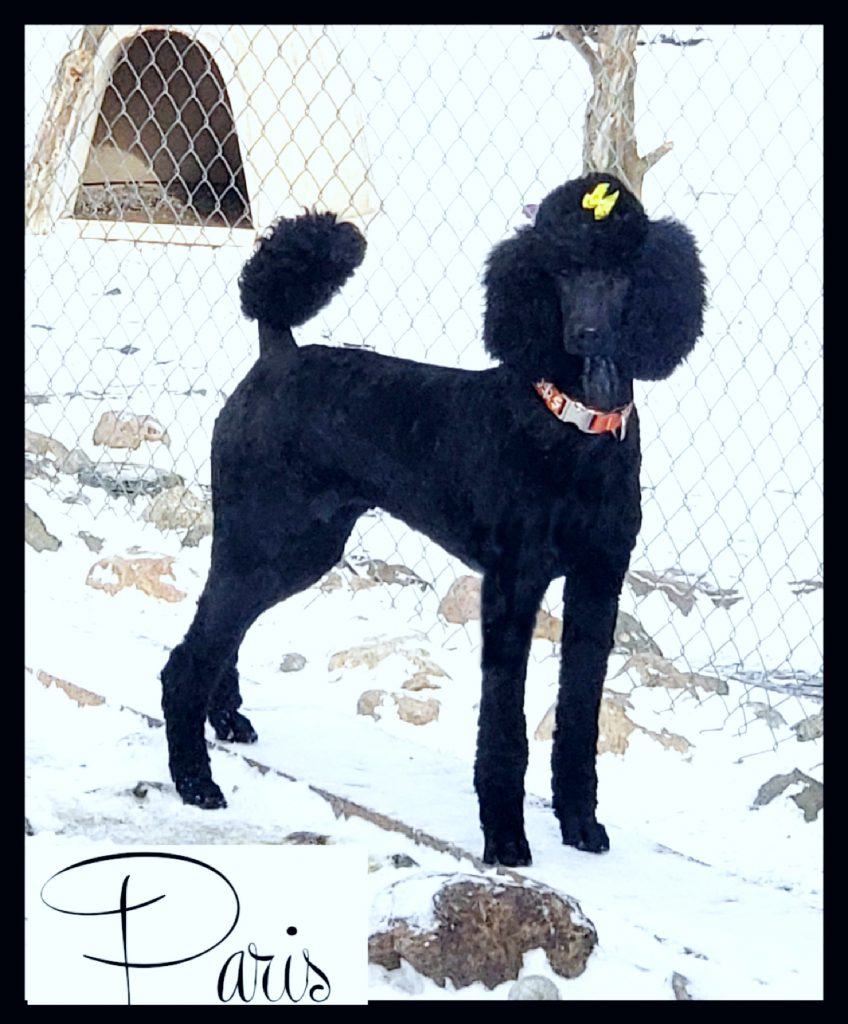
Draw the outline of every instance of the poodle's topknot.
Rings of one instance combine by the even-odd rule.
[[[569,182],[552,191],[539,206],[533,230],[541,241],[552,271],[563,271],[576,266],[600,268],[609,266],[635,254],[644,241],[648,228],[648,219],[640,202],[616,176],[604,173],[594,173]]]
[[[358,228],[349,222],[338,222],[335,213],[307,212],[293,219],[280,219],[262,238],[255,253],[245,265],[239,279],[242,311],[247,318],[283,330],[306,322],[327,304],[364,258],[367,243]]]

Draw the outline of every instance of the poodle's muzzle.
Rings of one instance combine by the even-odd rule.
[[[562,322],[562,343],[566,354],[583,358],[582,387],[587,400],[601,409],[611,409],[630,400],[627,382],[622,378],[616,363],[616,352],[629,286],[628,278],[615,276],[606,271],[587,270],[577,274],[559,275],[555,278],[559,299]]]
[[[612,276],[606,271],[588,270],[577,274],[559,275],[555,278],[562,317],[563,345],[568,354],[578,356],[599,356],[614,357],[616,341],[618,336],[630,283],[626,278]]]

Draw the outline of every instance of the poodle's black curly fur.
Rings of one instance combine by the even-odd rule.
[[[609,848],[605,828],[595,819],[597,718],[622,583],[641,522],[639,417],[632,412],[625,432],[588,433],[551,413],[533,386],[542,379],[595,410],[614,411],[632,402],[632,380],[665,378],[688,353],[701,333],[706,286],[694,240],[685,228],[671,220],[650,221],[636,198],[612,175],[594,174],[561,186],[543,200],[534,222],[494,248],[486,270],[485,346],[500,364],[480,373],[432,366],[358,350],[296,345],[290,328],[311,317],[364,259],[365,243],[357,229],[325,213],[279,221],[244,268],[240,282],[244,313],[259,322],[261,356],[224,406],[214,428],[212,454],[214,529],[211,569],[193,623],[161,672],[171,773],[183,801],[212,809],[226,804],[211,775],[203,733],[207,715],[219,738],[250,742],[257,736],[242,714],[236,667],[238,649],[248,628],[263,611],[313,583],[339,560],[357,517],[377,505],[432,538],[482,575],[482,685],[475,778],[487,863],[530,864],[523,823],[523,782],[528,752],[523,702],[526,665],[537,610],[550,580],[565,575],[563,639],[552,765],[554,806],[564,843],[596,852]],[[582,201],[602,182],[617,201],[600,217]]]

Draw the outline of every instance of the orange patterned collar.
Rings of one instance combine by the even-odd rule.
[[[626,432],[627,421],[634,407],[632,401],[622,408],[608,412],[602,412],[588,407],[560,391],[550,381],[540,380],[533,386],[547,407],[559,420],[576,425],[581,431],[594,434],[619,431],[619,440],[623,440]]]

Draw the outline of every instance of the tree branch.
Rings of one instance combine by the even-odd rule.
[[[652,167],[665,155],[673,149],[673,142],[666,141],[650,153],[641,158],[643,166],[643,173],[645,173]]]
[[[577,49],[588,63],[593,75],[598,64],[598,57],[586,41],[585,33],[577,25],[555,25],[553,29],[554,35],[571,42]]]

